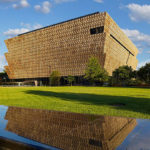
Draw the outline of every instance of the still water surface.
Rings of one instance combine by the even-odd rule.
[[[12,107],[0,106],[0,147],[4,147],[15,150],[17,149],[18,143],[24,144],[34,149],[51,149],[53,150],[62,149],[71,150],[69,149],[88,150],[150,150],[150,120],[144,120],[128,118],[114,117],[95,115],[81,114],[53,111],[43,110]],[[10,140],[16,144],[9,144]],[[6,142],[3,141],[6,139]]]

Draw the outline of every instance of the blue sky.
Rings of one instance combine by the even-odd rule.
[[[4,53],[7,52],[4,42],[5,39],[15,36],[18,34],[25,32],[42,27],[70,19],[98,11],[100,12],[107,11],[120,27],[135,44],[139,48],[139,52],[138,57],[139,62],[138,66],[143,66],[146,62],[150,62],[150,0],[0,0],[0,71],[6,63],[5,56],[4,58]]]

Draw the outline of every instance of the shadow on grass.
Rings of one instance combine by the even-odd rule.
[[[149,114],[150,114],[150,98],[129,97],[125,96],[120,96],[102,95],[90,94],[84,93],[80,93],[62,92],[63,93],[57,92],[47,91],[33,90],[29,90],[24,92],[27,94],[29,94],[42,96],[49,97],[54,98],[52,97],[63,99],[61,100],[70,101],[75,101],[81,103],[79,104],[90,105],[98,105],[96,106],[102,105],[102,106],[106,105],[114,107],[116,109],[124,110],[128,110],[142,113]]]

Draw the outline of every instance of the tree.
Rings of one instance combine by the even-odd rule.
[[[0,78],[1,82],[5,82],[9,80],[7,79],[9,79],[7,74],[5,70],[2,71],[4,72],[0,72]]]
[[[67,80],[72,87],[72,83],[75,81],[75,77],[70,75],[68,75]]]
[[[146,65],[140,68],[137,72],[138,78],[143,81],[149,84],[150,84],[150,63],[147,63]]]
[[[89,60],[89,62],[85,71],[85,75],[84,78],[88,80],[93,84],[96,82],[104,83],[104,82],[108,81],[108,74],[106,70],[102,68],[98,61],[98,59],[94,57],[91,57]]]
[[[127,85],[128,83],[131,79],[132,78],[135,76],[135,72],[133,71],[132,67],[130,67],[126,65],[127,66],[121,66],[114,71],[113,70],[112,79],[115,84]]]
[[[55,86],[57,85],[57,87],[60,83],[60,79],[61,77],[59,72],[57,71],[53,71],[50,76],[50,85]]]

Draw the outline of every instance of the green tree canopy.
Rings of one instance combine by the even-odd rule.
[[[150,63],[147,63],[146,65],[142,67],[137,71],[138,77],[139,78],[141,78],[139,79],[147,83],[150,83]]]
[[[89,60],[89,62],[85,71],[85,76],[83,77],[91,82],[91,83],[100,82],[102,83],[108,81],[108,74],[106,70],[102,68],[98,61],[98,59],[94,57],[91,57]]]
[[[121,66],[115,70],[113,72],[112,77],[115,83],[118,84],[123,84],[123,85],[127,84],[128,81],[135,76],[135,72],[133,71],[132,67],[125,65],[127,66]]]
[[[5,70],[2,71],[4,72],[0,72],[0,81],[4,81],[3,82],[8,80],[9,79],[7,74]]]
[[[60,83],[60,79],[61,77],[60,72],[56,71],[53,71],[50,76],[50,85],[54,86],[58,86]]]

